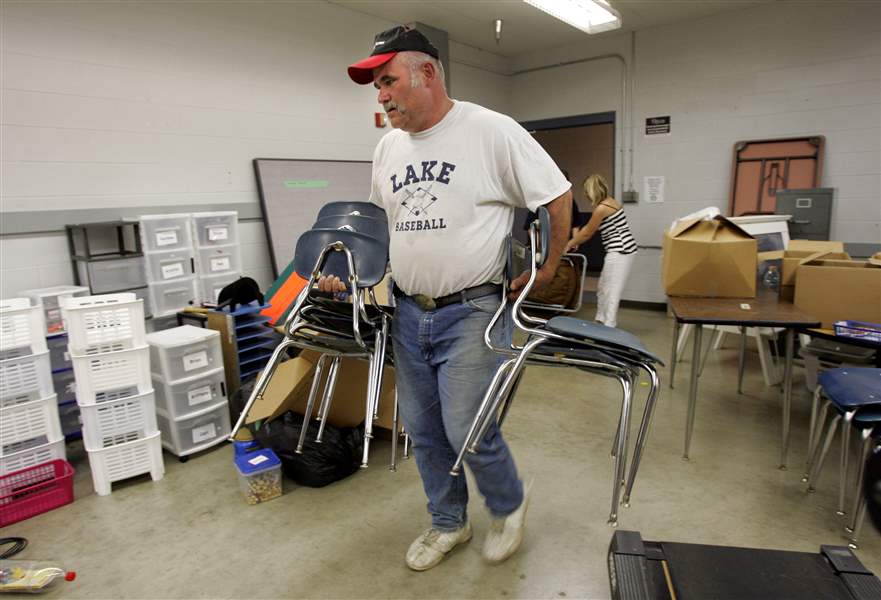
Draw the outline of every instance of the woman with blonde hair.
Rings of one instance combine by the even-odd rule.
[[[583,190],[593,209],[592,217],[586,225],[576,230],[565,251],[572,251],[588,240],[599,230],[606,254],[603,268],[599,279],[597,292],[598,306],[595,321],[614,328],[617,323],[617,313],[622,291],[637,251],[637,246],[630,229],[623,208],[614,198],[610,197],[607,183],[601,175],[594,174],[587,177],[583,184]]]

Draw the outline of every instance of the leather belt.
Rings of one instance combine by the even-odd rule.
[[[465,301],[489,295],[500,292],[502,288],[501,284],[491,283],[487,283],[461,290],[458,292],[435,298],[420,294],[410,296],[422,310],[435,310],[456,303],[464,303]],[[408,296],[395,283],[393,289],[393,294],[397,297]]]

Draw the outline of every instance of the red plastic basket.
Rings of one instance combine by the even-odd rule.
[[[74,469],[66,460],[58,459],[0,476],[0,528],[67,504],[73,502],[73,481]]]

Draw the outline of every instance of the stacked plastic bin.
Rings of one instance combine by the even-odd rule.
[[[157,418],[164,446],[184,462],[188,456],[223,442],[231,430],[220,338],[218,331],[187,325],[148,334],[146,341],[150,344],[152,376],[157,399]]]
[[[27,297],[0,301],[0,476],[56,459],[65,459],[64,437],[61,433],[56,397],[53,392],[49,356],[45,338],[45,324],[42,305],[33,306]]]
[[[143,302],[131,292],[69,299],[63,305],[64,318],[68,330],[69,348],[75,376],[77,401],[81,411],[83,440],[89,459],[95,491],[99,495],[110,495],[112,482],[147,473],[157,482],[164,476],[160,434],[157,428],[154,396],[150,378],[149,349],[145,342]]]
[[[50,361],[53,385],[57,398],[62,433],[68,440],[80,437],[81,424],[79,407],[76,403],[75,380],[68,348],[68,342],[60,305],[69,298],[89,295],[88,287],[67,285],[21,291],[22,296],[30,298],[32,304],[42,304],[44,313],[46,342],[49,350]]]
[[[148,285],[154,317],[162,317],[172,315],[196,301],[195,259],[191,239],[189,214],[168,214],[166,215],[145,215],[140,217],[140,231]]]
[[[239,278],[242,272],[241,256],[238,232],[238,214],[235,210],[234,211],[192,213],[192,223],[197,261],[197,271],[199,275],[199,299],[203,302],[213,303],[217,301],[218,294],[225,286]]]

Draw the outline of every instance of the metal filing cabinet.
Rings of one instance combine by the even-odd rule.
[[[805,189],[778,189],[776,193],[776,214],[787,214],[792,216],[789,222],[790,239],[825,240],[830,240],[831,215],[833,192],[833,188],[807,188]]]

